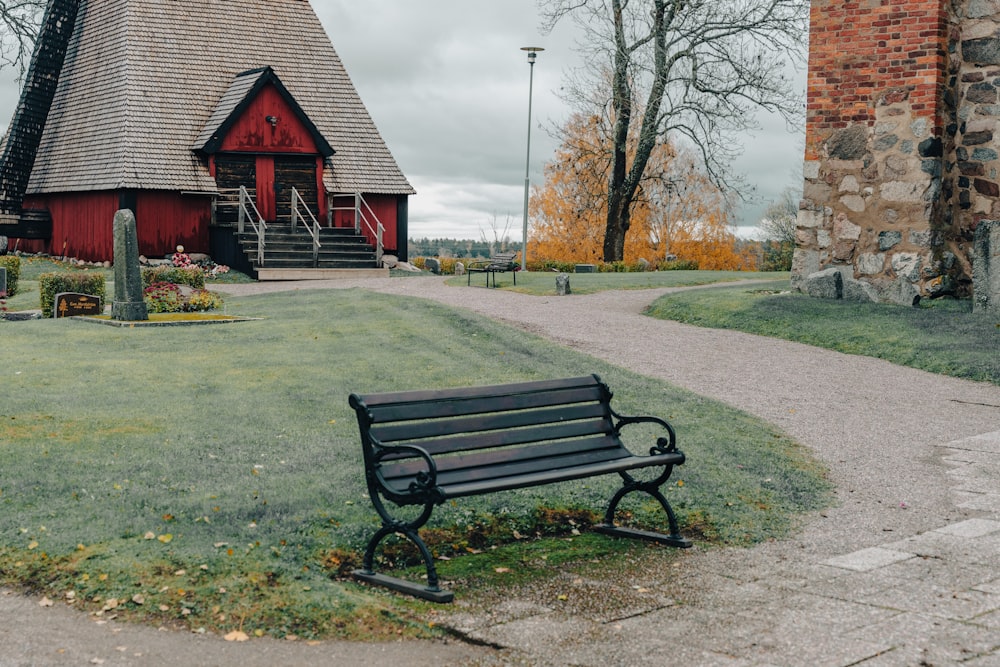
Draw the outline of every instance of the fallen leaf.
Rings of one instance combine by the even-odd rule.
[[[224,640],[232,642],[241,642],[249,640],[249,636],[245,633],[238,630],[234,630],[224,636]]]
[[[44,607],[52,607],[54,603],[53,602],[52,600],[47,597],[43,597],[39,602],[39,606]]]
[[[149,531],[144,534],[144,539],[147,540],[151,540],[156,538],[156,535],[153,531]]]
[[[40,544],[36,541],[31,541],[28,545],[27,549],[32,550],[38,547],[39,545]]]
[[[494,572],[501,573],[509,573],[510,569],[506,567],[496,567]]]
[[[143,605],[144,603],[144,596],[140,594],[135,594],[131,599],[133,603],[139,605]]]
[[[90,660],[90,664],[100,665],[104,664],[105,660],[104,659],[96,658],[96,657]]]
[[[173,538],[173,535],[169,533],[166,534],[158,535],[157,539],[162,543],[166,544],[171,542]]]

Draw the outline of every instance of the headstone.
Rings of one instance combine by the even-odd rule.
[[[0,255],[4,255],[7,254],[9,241],[7,236],[0,235]]]
[[[435,274],[440,275],[441,271],[440,264],[438,260],[434,258],[425,258],[425,269]]]
[[[100,297],[91,295],[76,293],[60,293],[55,296],[53,311],[53,318],[80,316],[87,316],[100,315],[103,311]]]
[[[399,264],[399,260],[397,256],[389,254],[383,254],[382,259],[382,263],[383,267],[391,269],[395,268]]]
[[[0,295],[6,295],[7,289],[7,271],[5,267],[0,267]]]
[[[596,266],[592,264],[576,264],[575,267],[575,273],[594,273],[596,270]]]
[[[460,262],[455,262],[454,272],[456,276],[460,276],[465,274],[465,267],[464,263]]]
[[[112,320],[125,321],[144,321],[149,319],[146,305],[143,299],[143,288],[141,278],[135,217],[131,210],[126,209],[117,211],[113,221],[115,293],[111,314]]]
[[[556,291],[559,296],[567,295],[571,294],[571,291],[569,275],[565,273],[561,273],[556,276]]]
[[[1000,221],[990,220],[981,220],[977,226],[974,239],[973,266],[973,312],[993,312],[1000,313]]]

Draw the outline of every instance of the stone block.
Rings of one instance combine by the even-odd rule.
[[[466,271],[465,270],[465,266],[463,262],[455,262],[454,273],[458,276],[465,275]]]
[[[838,240],[846,240],[857,241],[860,237],[862,228],[848,220],[847,217],[841,214],[836,219],[834,225],[834,237]]]
[[[879,249],[883,251],[888,250],[897,245],[902,241],[902,233],[899,231],[884,231],[879,233],[878,240],[879,238]]]
[[[820,161],[816,160],[806,160],[803,167],[803,175],[805,179],[815,179],[819,178],[820,170]]]
[[[116,212],[113,222],[113,239],[115,290],[112,306],[111,319],[119,321],[148,321],[148,312],[144,299],[140,268],[135,216],[131,210],[123,209]]]
[[[803,283],[803,291],[810,296],[816,298],[839,299],[843,298],[843,277],[839,269],[834,268],[830,268],[825,270],[808,275]]]
[[[76,293],[63,293],[55,294],[52,317],[56,318],[82,316],[93,316],[100,315],[103,311],[103,305],[99,296]]]
[[[435,258],[426,258],[424,261],[424,266],[426,270],[440,276],[441,270],[440,262]]]
[[[822,210],[814,210],[800,209],[797,214],[796,226],[800,228],[818,228],[823,226],[824,216]]]
[[[820,255],[818,251],[796,247],[793,253],[793,257],[791,275],[791,285],[793,290],[802,290],[802,286],[807,276],[811,274],[819,271],[820,263]]]
[[[973,312],[987,312],[1000,313],[1000,220],[980,220],[975,231],[973,255]]]
[[[880,189],[880,195],[883,200],[892,202],[907,203],[917,203],[921,202],[923,193],[927,186],[927,182],[894,181],[881,184]]]
[[[842,180],[839,186],[839,191],[849,193],[858,193],[860,189],[859,183],[857,177],[853,175],[847,175]]]
[[[857,264],[858,273],[865,275],[876,275],[883,272],[885,264],[885,254],[865,253],[859,256]]]
[[[0,295],[6,295],[7,289],[7,272],[6,268],[0,267]]]
[[[849,210],[855,213],[862,213],[865,209],[865,200],[860,195],[854,194],[851,194],[840,197],[841,204]]]
[[[919,290],[914,284],[905,278],[900,277],[888,285],[880,294],[881,300],[899,305],[912,306],[917,306],[921,298]]]
[[[596,266],[592,264],[578,264],[574,266],[575,273],[596,273]]]
[[[892,255],[891,264],[894,273],[901,278],[905,278],[908,282],[914,282],[920,278],[921,258],[915,253],[906,253],[902,252]]]
[[[879,294],[875,287],[866,282],[850,278],[844,277],[842,297],[844,301],[863,302],[879,302]]]
[[[831,245],[831,236],[829,232],[821,229],[816,231],[816,243],[818,247],[822,249],[827,248]]]

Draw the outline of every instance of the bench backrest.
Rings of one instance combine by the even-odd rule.
[[[373,455],[380,446],[416,445],[436,458],[458,455],[478,450],[517,449],[535,445],[546,448],[549,456],[563,443],[575,453],[584,448],[607,449],[610,445],[619,444],[610,407],[611,392],[597,375],[583,377],[480,387],[400,392],[364,395],[351,394],[350,403],[357,412],[368,470],[374,463]],[[382,456],[382,462],[414,457],[412,453]]]
[[[516,256],[517,256],[517,252],[506,252],[502,253],[497,253],[491,256],[490,261],[492,264],[508,265],[513,263]]]

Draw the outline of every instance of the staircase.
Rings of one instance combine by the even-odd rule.
[[[217,212],[236,209],[236,224],[232,226],[236,243],[257,280],[299,280],[341,277],[388,277],[388,269],[380,267],[381,248],[371,245],[367,237],[352,228],[323,228],[301,200],[296,190],[292,188],[292,213],[274,222],[264,222],[256,208],[252,191],[240,187],[236,192],[225,191],[216,202]]]
[[[290,224],[268,223],[262,264],[257,262],[257,234],[251,231],[236,234],[238,242],[251,263],[260,280],[297,280],[313,278],[326,278],[346,274],[361,276],[368,273],[386,275],[387,271],[378,268],[375,248],[351,228],[320,228],[319,233],[320,247],[314,252],[314,241],[309,232],[299,225],[293,230]]]

